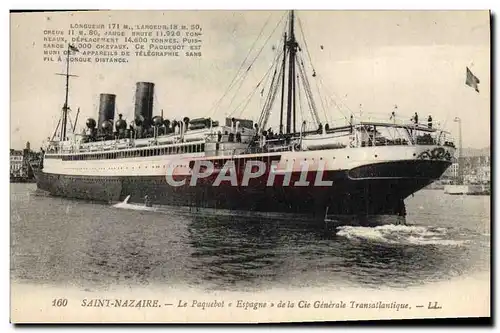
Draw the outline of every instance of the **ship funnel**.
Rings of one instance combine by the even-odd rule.
[[[99,110],[98,119],[98,123],[99,129],[100,129],[104,122],[107,121],[111,121],[111,125],[114,119],[116,95],[112,94],[103,94],[105,93],[101,94],[100,95]]]
[[[148,82],[136,82],[135,105],[135,111],[134,113],[136,121],[138,119],[143,122],[146,127],[150,125],[152,120],[153,111],[154,93],[154,83]]]

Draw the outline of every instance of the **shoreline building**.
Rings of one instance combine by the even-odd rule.
[[[23,169],[24,161],[24,155],[22,150],[18,150],[10,149],[10,175],[16,177],[24,177],[24,167]]]
[[[10,174],[11,178],[23,178],[30,179],[34,178],[34,174],[30,164],[32,162],[40,159],[40,154],[35,152],[31,150],[30,143],[28,140],[24,149],[20,150],[10,149]]]
[[[487,155],[480,155],[478,156],[465,156],[460,158],[460,163],[456,162],[451,165],[442,175],[441,180],[457,180],[459,176],[459,169],[460,165],[463,168],[462,173],[464,179],[464,183],[469,184],[489,184],[491,181],[491,157]]]

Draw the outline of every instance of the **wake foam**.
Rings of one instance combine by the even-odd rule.
[[[366,240],[376,242],[391,244],[431,245],[456,246],[461,246],[470,242],[466,240],[451,239],[447,228],[435,227],[417,226],[395,225],[382,225],[384,226],[370,227],[341,226],[337,228],[337,235],[354,240]]]
[[[149,207],[144,205],[136,204],[129,204],[130,196],[129,194],[124,200],[124,201],[113,205],[112,207],[116,208],[132,210],[143,211],[155,211],[159,210],[155,207]]]

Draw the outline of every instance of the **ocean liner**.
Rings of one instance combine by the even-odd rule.
[[[423,124],[416,119],[409,121],[397,121],[394,112],[383,120],[365,119],[353,113],[345,117],[344,123],[333,126],[321,120],[309,80],[317,78],[317,73],[306,68],[307,44],[299,43],[295,13],[291,11],[283,15],[284,26],[278,47],[273,46],[274,60],[266,75],[266,94],[262,91],[263,104],[258,121],[228,116],[221,122],[208,117],[192,119],[182,116],[176,120],[163,118],[163,114],[154,116],[155,84],[151,82],[136,82],[134,119],[128,123],[121,114],[115,118],[115,94],[100,94],[98,121],[88,118],[83,133],[75,133],[75,125],[68,130],[68,102],[69,58],[74,46],[68,45],[68,61],[66,73],[66,97],[58,127],[45,147],[43,160],[36,174],[38,188],[55,196],[107,202],[120,202],[126,199],[128,203],[156,207],[176,207],[206,214],[210,213],[274,216],[311,221],[338,221],[342,223],[369,225],[404,223],[406,214],[404,199],[438,179],[452,162],[455,148],[449,134],[430,123]],[[268,124],[272,111],[279,115],[279,124]],[[306,122],[298,113],[307,111],[313,121]],[[261,90],[261,80],[255,89]]]

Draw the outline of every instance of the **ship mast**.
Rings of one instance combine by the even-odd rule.
[[[284,107],[285,87],[285,79],[286,61],[287,41],[287,34],[285,31],[284,36],[283,52],[282,73],[282,80],[281,101],[280,120],[279,133],[283,135],[283,119]]]
[[[62,111],[63,111],[62,116],[61,122],[60,137],[60,141],[65,141],[66,139],[67,132],[68,112],[70,108],[68,104],[69,92],[69,77],[76,77],[76,75],[70,75],[70,52],[73,50],[77,52],[79,50],[72,46],[68,43],[66,62],[67,62],[66,67],[66,74],[57,73],[57,75],[64,75],[66,80],[65,91],[65,100]]]
[[[70,50],[69,44],[68,43],[67,56],[66,77],[65,101],[63,108],[63,121],[62,125],[61,134],[62,141],[66,140],[67,117],[68,109],[68,105],[69,85],[69,68],[70,62],[69,58]]]
[[[270,69],[275,68],[275,74],[271,82],[269,94],[267,98],[258,123],[258,128],[265,128],[278,90],[281,85],[281,100],[279,122],[279,133],[288,135],[297,133],[297,107],[301,111],[300,88],[304,89],[309,107],[313,116],[313,120],[320,126],[320,121],[317,112],[315,103],[313,99],[311,88],[308,81],[303,61],[299,53],[301,51],[295,33],[295,15],[294,11],[289,11],[288,20],[283,36],[284,41],[282,53],[277,56],[275,61]],[[275,81],[276,72],[279,78]],[[314,71],[313,77],[317,76]],[[285,116],[286,118],[286,129],[285,126]]]
[[[290,12],[289,39],[286,43],[289,51],[289,64],[288,83],[287,114],[287,125],[286,129],[287,133],[292,133],[292,118],[293,120],[293,132],[296,132],[295,117],[296,112],[295,95],[295,58],[298,44],[295,38],[294,27],[294,12],[293,10]]]

